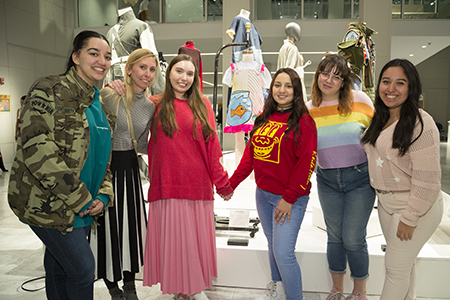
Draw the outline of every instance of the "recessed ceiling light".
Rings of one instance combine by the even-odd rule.
[[[408,55],[411,57],[415,55],[412,53]]]
[[[427,46],[426,45],[422,45],[422,48],[427,48]]]

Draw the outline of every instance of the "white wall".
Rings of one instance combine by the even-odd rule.
[[[73,30],[75,26],[75,0],[0,0],[0,77],[5,78],[5,84],[0,87],[0,94],[11,95],[11,113],[0,113],[0,147],[5,163],[8,168],[12,163],[15,153],[15,147],[14,136],[16,120],[16,112],[20,105],[20,97],[26,93],[33,82],[38,78],[45,75],[63,73],[73,37]]]

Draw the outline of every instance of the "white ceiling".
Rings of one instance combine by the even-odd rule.
[[[414,65],[418,64],[450,45],[450,36],[393,36],[391,43],[391,58],[404,58],[410,60]],[[422,48],[422,46],[426,46],[426,48]],[[411,53],[414,56],[410,56]]]

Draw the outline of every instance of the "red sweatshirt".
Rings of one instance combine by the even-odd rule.
[[[286,140],[285,136],[285,132],[287,128],[287,121],[290,113],[281,113],[275,112],[264,125],[257,130],[248,144],[239,165],[230,180],[231,185],[234,190],[254,169],[257,188],[279,195],[283,195],[283,199],[290,203],[294,203],[301,196],[309,195],[311,186],[310,179],[316,163],[317,147],[317,132],[315,124],[312,118],[308,115],[303,115],[299,122],[299,132],[298,143],[294,140],[293,129]]]
[[[179,128],[174,134],[172,138],[168,137],[163,131],[159,121],[157,125],[156,137],[152,134],[148,146],[149,174],[150,185],[148,197],[149,201],[172,198],[179,199],[202,200],[214,200],[213,193],[213,183],[216,187],[217,192],[226,195],[230,194],[233,190],[230,186],[227,173],[223,169],[219,159],[222,155],[220,146],[216,133],[207,142],[203,137],[199,120],[196,140],[193,135],[193,123],[194,117],[187,101],[175,98],[174,103],[176,113],[175,118]],[[204,98],[207,109],[209,122],[215,130],[214,114],[209,100]],[[150,98],[156,105],[159,101],[160,96],[154,96]],[[160,110],[160,106],[156,106],[155,119]]]

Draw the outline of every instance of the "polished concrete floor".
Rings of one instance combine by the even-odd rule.
[[[22,300],[29,299],[37,300],[46,299],[44,290],[32,291],[43,287],[45,282],[41,279],[22,285],[28,280],[44,276],[44,270],[42,265],[43,251],[42,244],[26,225],[22,224],[12,213],[7,203],[7,189],[9,177],[9,173],[3,173],[0,179],[0,299]],[[264,294],[264,290],[223,287],[216,286],[205,292],[210,299],[253,299]],[[441,147],[442,185],[443,191],[450,195],[450,146],[442,142]],[[139,299],[144,300],[156,299],[163,300],[169,300],[173,298],[169,295],[162,295],[158,286],[151,287],[144,287],[137,281]],[[106,300],[110,298],[103,282],[95,282],[95,300]],[[305,300],[326,300],[327,293],[312,293],[304,292]],[[369,295],[368,300],[380,299],[378,295]],[[419,298],[425,300],[429,298]]]

